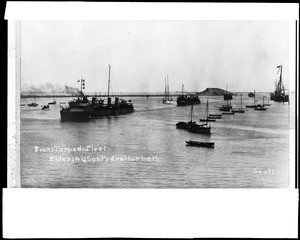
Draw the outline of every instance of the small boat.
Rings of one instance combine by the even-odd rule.
[[[167,80],[165,77],[165,98],[163,98],[162,103],[165,104],[173,104],[174,102],[172,98],[170,98],[169,93],[169,84],[168,73],[167,75]]]
[[[36,98],[34,98],[34,102],[27,104],[27,106],[31,107],[35,107],[39,105],[36,103]]]
[[[208,119],[215,120],[213,119],[217,120],[215,119],[221,119],[223,117],[219,116],[209,116]]]
[[[210,134],[211,128],[210,124],[209,126],[209,121],[204,121],[207,123],[201,124],[196,124],[192,126],[188,130],[189,132],[196,133]],[[208,115],[208,99],[207,101],[207,105],[205,113]]]
[[[229,112],[232,108],[233,107],[229,105],[227,106],[228,105],[224,105],[220,107],[219,110],[222,111]]]
[[[201,123],[202,122],[214,122],[217,120],[215,119],[209,118],[209,111],[208,102],[208,98],[207,100],[207,104],[205,114],[204,113],[204,118],[203,119],[199,119]]]
[[[264,104],[264,100],[265,96],[263,96],[263,104],[260,104],[255,107],[255,110],[265,111],[267,108],[263,107],[266,106]]]
[[[196,122],[193,121],[193,105],[191,105],[190,117],[190,121],[188,122],[183,122],[181,121],[176,124],[176,128],[181,129],[185,129],[187,130],[191,128],[192,126],[197,125]]]
[[[268,103],[264,103],[264,106],[271,106],[270,102],[269,104],[269,100],[268,98]]]
[[[242,108],[242,93],[241,95],[241,108],[239,109],[235,109],[230,112],[234,113],[245,113],[245,112]]]
[[[56,103],[56,101],[54,99],[52,102],[48,102],[48,104],[55,105]]]
[[[43,105],[41,109],[44,110],[50,109],[49,108],[49,104],[45,105]]]
[[[209,114],[209,117],[221,117],[223,115],[221,114]]]
[[[198,146],[203,147],[214,148],[214,142],[207,142],[191,141],[184,141],[188,144],[186,145],[193,146]]]
[[[199,119],[200,122],[214,122],[217,120],[215,119],[207,117],[209,118],[205,119]]]
[[[265,111],[267,108],[263,107],[265,106],[259,105],[255,107],[255,110]]]
[[[233,110],[230,112],[235,113],[245,113],[245,110]]]
[[[222,118],[222,114],[209,114],[208,117],[208,119],[221,119]]]
[[[250,92],[248,95],[248,97],[255,97],[255,93]]]
[[[179,122],[176,124],[176,128],[183,129],[189,129],[194,125],[196,125],[196,122],[191,121],[189,122]]]
[[[230,100],[232,100],[232,93],[228,92],[227,87],[228,87],[226,84],[226,91],[223,96],[223,99],[227,101]]]
[[[194,125],[190,128],[188,130],[189,132],[196,133],[210,134],[211,132],[211,127],[207,125],[209,124],[207,123],[199,125],[198,124]]]
[[[20,106],[26,106],[26,104],[20,104]]]
[[[256,108],[257,107],[256,102],[258,100],[255,100],[255,90],[254,92],[254,96],[252,97],[254,97],[253,101],[253,105],[244,105],[248,108]]]
[[[221,114],[226,115],[234,115],[236,113],[232,112],[224,112]]]

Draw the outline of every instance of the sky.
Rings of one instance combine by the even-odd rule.
[[[209,87],[215,87],[226,89],[226,84],[229,91],[238,92],[263,91],[270,92],[274,91],[274,82],[278,76],[276,66],[283,64],[283,80],[288,89],[288,61],[289,57],[288,40],[288,21],[283,21],[153,21],[22,21],[21,26],[21,89],[26,89],[31,86],[37,87],[47,84],[76,87],[81,88],[77,80],[82,77],[86,83],[86,92],[106,92],[108,79],[108,64],[111,64],[111,92],[163,92],[165,88],[165,78],[168,74],[170,92],[180,91],[183,83],[185,91],[202,91]]]

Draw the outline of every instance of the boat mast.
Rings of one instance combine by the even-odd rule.
[[[242,109],[242,93],[241,95],[241,111]]]
[[[256,93],[255,95],[255,89],[254,91],[254,100],[253,105],[255,105],[255,97]]]
[[[281,63],[280,74],[280,92],[282,92],[282,90],[284,94],[284,88],[282,81],[282,69],[283,67]]]
[[[183,94],[184,84],[182,84],[182,96]]]
[[[167,81],[165,76],[165,100],[167,100]]]
[[[169,82],[168,73],[167,75],[167,89],[168,99],[169,101]]]
[[[108,84],[108,93],[107,100],[109,104],[109,97],[110,83],[110,74],[111,66],[109,63],[108,67],[109,65],[109,71]]]
[[[207,100],[206,113],[206,120],[208,120],[209,111],[208,106],[208,98]]]
[[[191,121],[192,123],[193,113],[193,104],[191,104]]]

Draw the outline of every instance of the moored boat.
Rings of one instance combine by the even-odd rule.
[[[193,125],[190,129],[189,127],[189,132],[196,133],[210,134],[211,132],[211,126],[208,125],[208,123],[206,123],[204,124],[198,125],[200,124]]]
[[[195,125],[197,125],[196,122],[193,121],[193,105],[191,105],[190,117],[190,121],[186,122],[181,121],[176,124],[176,128],[180,129],[184,129],[188,130],[189,129]]]
[[[241,95],[241,108],[239,109],[234,109],[230,112],[235,113],[245,113],[245,110],[242,109],[242,93]]]
[[[31,107],[35,107],[39,105],[36,103],[36,98],[34,98],[34,102],[27,104],[27,106]]]
[[[199,118],[200,122],[215,122],[216,120],[217,119],[209,118],[209,109],[208,100],[207,98],[206,112],[205,110],[204,118],[200,119]]]
[[[253,108],[257,107],[256,101],[257,101],[255,98],[255,92],[254,90],[254,94],[253,98],[254,96],[253,103],[252,105],[244,105],[248,108]]]
[[[216,143],[212,142],[207,142],[191,141],[184,141],[188,144],[186,145],[193,146],[198,146],[203,147],[214,148],[214,144]]]
[[[174,102],[172,98],[170,98],[169,93],[169,82],[168,75],[167,73],[167,78],[165,78],[165,96],[162,101],[163,104],[173,104]]]
[[[270,94],[270,99],[276,102],[289,102],[289,95],[285,93],[286,88],[285,90],[282,80],[282,68],[283,68],[282,64],[276,67],[279,68],[280,73],[279,78],[279,82],[275,81],[275,90],[274,92]]]

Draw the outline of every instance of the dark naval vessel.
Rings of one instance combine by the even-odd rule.
[[[110,81],[110,71],[111,67],[109,64],[108,94],[106,103],[103,99],[98,99],[94,96],[91,101],[85,96],[82,91],[85,87],[85,80],[81,78],[79,81],[81,82],[81,90],[82,96],[69,102],[69,106],[65,107],[61,106],[60,115],[62,120],[80,120],[99,117],[103,116],[120,115],[131,113],[135,110],[130,100],[128,101],[115,97],[114,103],[109,95]]]

